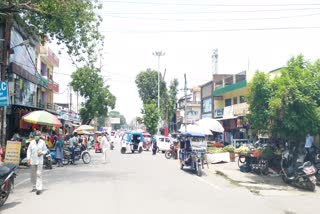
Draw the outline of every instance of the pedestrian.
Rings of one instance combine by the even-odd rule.
[[[106,163],[107,161],[107,157],[109,160],[108,149],[110,148],[110,144],[107,138],[105,133],[104,132],[101,143],[101,147],[103,152],[103,163]]]
[[[311,159],[311,151],[313,144],[313,138],[309,133],[306,138],[305,147],[305,149],[307,153],[305,159],[305,161],[311,161],[312,157]]]
[[[40,138],[41,132],[36,130],[35,135],[35,139],[31,141],[27,151],[27,163],[30,167],[31,164],[31,182],[33,186],[32,192],[36,192],[37,195],[41,194],[42,188],[43,190],[42,181],[43,160],[43,155],[47,153],[47,147],[45,143],[46,142],[41,139]]]
[[[156,155],[157,149],[158,149],[157,145],[157,141],[155,137],[152,139],[152,151],[153,153],[151,154]]]
[[[64,157],[63,153],[64,145],[64,140],[61,138],[59,136],[55,144],[56,157],[57,161],[58,167],[63,167],[63,161]]]
[[[78,144],[78,136],[76,132],[75,131],[72,138],[70,138],[69,143],[69,149],[71,156],[71,164],[74,165],[75,165],[75,153],[74,148],[75,150],[75,145]]]

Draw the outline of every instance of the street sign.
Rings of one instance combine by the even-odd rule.
[[[9,104],[8,87],[8,82],[6,81],[0,81],[0,105],[1,107],[6,106],[10,105]]]
[[[19,165],[20,158],[21,142],[17,141],[7,141],[6,149],[5,162],[8,163],[12,163],[14,164]]]

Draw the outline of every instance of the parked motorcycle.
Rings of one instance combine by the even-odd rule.
[[[10,193],[14,186],[14,181],[18,167],[16,165],[8,163],[9,164],[4,164],[0,166],[0,207],[4,205],[4,204],[8,198]]]
[[[46,169],[52,169],[52,157],[50,153],[50,150],[48,150],[47,153],[46,152],[43,156],[43,165],[45,168]]]
[[[290,151],[287,144],[285,150],[282,155],[281,166],[281,176],[284,182],[294,186],[312,191],[316,190],[315,189],[316,183],[316,176],[315,178],[316,170],[315,168],[310,161],[304,162],[304,158],[305,154],[298,154],[295,147],[293,149],[291,153]]]
[[[320,183],[320,149],[313,145],[310,149],[309,152],[308,156],[306,156],[305,161],[308,160],[310,160],[313,165],[314,165],[316,169],[316,174],[315,174],[317,181],[318,186]]]
[[[170,149],[165,152],[165,157],[168,159],[172,159],[170,158],[177,159],[178,155],[176,154],[178,154],[178,150],[174,144],[171,144],[170,147]]]

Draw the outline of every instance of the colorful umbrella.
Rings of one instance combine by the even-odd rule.
[[[74,132],[85,131],[93,131],[94,129],[94,127],[89,125],[82,125],[78,127],[78,128],[74,130]]]
[[[38,110],[40,111],[35,111],[31,112],[26,115],[22,117],[23,120],[29,123],[43,125],[53,126],[57,127],[61,127],[62,125],[59,119],[54,115],[46,111]]]

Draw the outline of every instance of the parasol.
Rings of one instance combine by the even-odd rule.
[[[95,130],[94,129],[94,127],[89,125],[82,125],[80,126],[76,129],[73,131],[76,132],[91,131]]]
[[[196,126],[197,125],[205,129],[208,129],[215,132],[220,132],[220,133],[224,132],[224,129],[220,122],[214,119],[210,118],[204,118],[196,122]]]
[[[57,127],[61,127],[62,125],[59,119],[54,115],[46,111],[40,110],[39,111],[35,111],[31,112],[26,115],[22,117],[23,120],[29,123],[43,125],[53,126]]]

